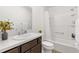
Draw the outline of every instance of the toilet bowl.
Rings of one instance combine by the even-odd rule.
[[[41,52],[46,53],[52,53],[52,51],[54,48],[54,44],[48,41],[44,41],[42,42],[42,46],[43,50],[42,48],[43,51]]]

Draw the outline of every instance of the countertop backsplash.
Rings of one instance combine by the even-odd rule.
[[[11,36],[19,35],[17,34],[21,33],[19,34],[24,34],[26,31],[26,33],[30,31],[31,31],[31,25],[30,24],[32,23],[28,23],[28,26],[25,25],[21,26],[21,24],[18,24],[18,26],[14,26],[14,29],[12,30],[7,31],[8,33],[9,38]],[[2,34],[0,30],[0,41],[1,39],[1,34]]]
[[[13,22],[14,25],[13,26],[14,29],[7,31],[8,32],[8,36],[13,36],[19,34],[17,33],[24,34],[22,33],[28,31],[32,29],[32,12],[30,7],[17,6],[9,7],[11,6],[6,6],[4,7],[0,7],[0,20],[8,20],[12,22]],[[1,37],[1,31],[0,33],[0,39]]]

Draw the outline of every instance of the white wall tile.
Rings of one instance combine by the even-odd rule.
[[[31,29],[31,26],[32,22],[31,24],[32,18],[32,11],[30,7],[26,7],[22,6],[23,7],[19,6],[3,6],[1,7],[0,5],[0,20],[3,20],[8,19],[14,23],[13,29],[14,28],[13,30],[7,31],[10,37],[11,36],[15,35],[19,32],[22,32],[22,30],[20,29],[27,30]]]
[[[66,39],[70,40],[69,39],[71,40],[72,39],[71,34],[75,32],[75,28],[73,23],[77,18],[77,8],[74,6],[59,6],[57,7],[53,7],[49,9],[49,11],[51,19],[51,24],[53,24],[52,29],[53,32],[52,32],[55,38],[62,38],[68,40]],[[63,34],[60,33],[65,33]]]

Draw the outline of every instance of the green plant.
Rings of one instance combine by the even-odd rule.
[[[13,23],[8,21],[0,21],[0,30],[3,31],[14,29],[11,27]]]

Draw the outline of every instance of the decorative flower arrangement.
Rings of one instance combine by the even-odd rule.
[[[4,40],[8,39],[8,33],[5,31],[13,29],[12,27],[13,23],[9,21],[0,21],[0,29],[2,32],[2,40]]]
[[[14,29],[11,27],[13,24],[13,23],[9,21],[0,21],[0,30],[3,31]]]

